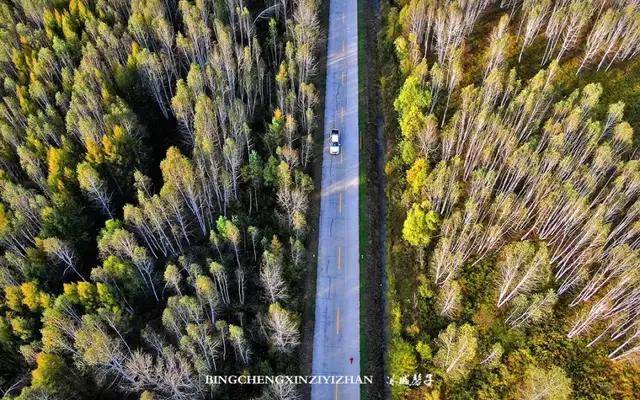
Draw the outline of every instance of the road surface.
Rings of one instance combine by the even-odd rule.
[[[323,152],[316,298],[312,370],[313,375],[360,375],[359,276],[359,189],[358,75],[357,0],[331,0],[330,5],[326,81],[324,141]],[[325,384],[312,386],[312,400],[360,400],[360,390],[358,385],[335,385]],[[335,128],[339,129],[341,137],[341,155],[329,155],[329,143],[330,131]]]

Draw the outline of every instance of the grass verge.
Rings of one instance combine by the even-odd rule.
[[[364,4],[366,0],[358,0],[357,8],[358,22],[358,117],[359,143],[359,251],[360,291],[359,289],[360,335],[360,367],[361,373],[367,370],[368,356],[365,324],[362,324],[366,317],[366,291],[367,287],[365,279],[363,279],[366,274],[366,267],[364,264],[364,255],[367,249],[366,244],[368,235],[367,230],[366,197],[366,167],[363,161],[362,151],[362,147],[364,132],[365,110],[362,99],[365,95],[364,69],[365,51],[364,46],[365,34],[366,32],[363,25]],[[361,388],[361,398],[366,400],[366,389],[363,385]]]
[[[385,337],[386,317],[383,292],[384,288],[384,175],[382,170],[384,153],[379,127],[379,102],[377,50],[376,42],[379,29],[379,0],[358,0],[358,42],[359,136],[360,140],[359,163],[359,220],[360,266],[360,338],[361,374],[373,377],[374,384],[361,386],[361,398],[371,400],[384,399],[385,395],[384,373],[385,369],[386,342]]]

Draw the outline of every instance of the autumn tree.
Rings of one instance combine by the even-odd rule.
[[[469,372],[472,363],[476,355],[477,345],[477,335],[474,327],[467,324],[458,327],[454,324],[450,324],[438,337],[438,341],[439,349],[434,358],[434,364],[442,369],[447,380],[457,380],[464,379]]]
[[[529,366],[525,372],[524,381],[519,391],[519,395],[524,399],[556,399],[560,400],[570,398],[571,392],[571,381],[566,376],[563,370],[555,365],[548,369],[542,369],[535,366]]]

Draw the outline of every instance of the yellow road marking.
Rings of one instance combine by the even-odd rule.
[[[340,119],[342,123],[344,120],[345,114],[345,110],[344,106],[341,106],[340,111]]]
[[[338,268],[341,269],[342,267],[341,250],[341,246],[339,246],[338,249]]]
[[[340,308],[338,308],[336,312],[336,333],[339,334],[340,328]]]
[[[346,82],[346,73],[347,72],[343,71],[341,76],[342,84],[345,84]]]
[[[341,215],[342,211],[342,192],[340,192],[339,195],[339,212]]]

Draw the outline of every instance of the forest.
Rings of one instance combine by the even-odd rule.
[[[433,373],[433,386],[394,385],[390,389],[393,399],[637,399],[640,392],[640,188],[640,161],[635,132],[640,132],[640,2],[633,0],[400,0],[383,2],[383,27],[379,37],[379,55],[383,66],[380,79],[388,154],[385,169],[387,180],[387,261],[389,329],[388,373],[393,377]]]
[[[301,341],[302,296],[308,271],[315,271],[306,254],[310,231],[309,209],[314,185],[311,173],[319,125],[318,52],[324,43],[319,0],[0,0],[0,8],[0,328],[0,393],[3,399],[299,399],[298,389],[286,383],[269,386],[218,386],[205,384],[204,375],[297,373],[300,368],[297,350]]]

